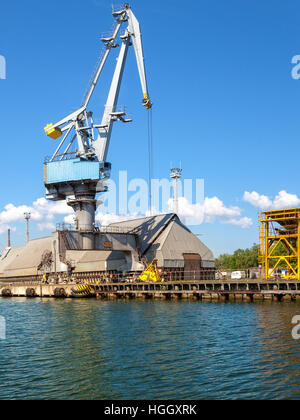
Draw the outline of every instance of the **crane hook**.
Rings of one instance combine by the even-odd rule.
[[[147,110],[148,108],[148,110],[152,108],[153,104],[150,100],[149,96],[148,94],[144,94],[143,105]]]

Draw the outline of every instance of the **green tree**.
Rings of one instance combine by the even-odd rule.
[[[228,254],[223,254],[219,256],[216,260],[216,268],[219,269],[230,270],[247,269],[253,267],[258,267],[259,262],[258,264],[259,247],[256,243],[249,249],[244,249],[246,250],[239,249],[235,251],[232,255]]]

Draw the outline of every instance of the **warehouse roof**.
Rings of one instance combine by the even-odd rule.
[[[174,214],[163,214],[161,215],[142,218],[121,222],[111,224],[110,227],[119,227],[131,233],[132,232],[138,235],[138,248],[143,255],[147,250],[147,249],[155,240],[168,226],[171,221],[175,219],[180,223],[179,218]]]
[[[159,236],[152,246],[158,250],[156,251],[162,251],[164,259],[171,260],[176,260],[181,259],[184,254],[190,254],[199,253],[202,260],[209,261],[214,261],[214,256],[210,249],[195,235],[185,226],[180,222],[173,220],[169,225],[165,231]]]
[[[143,218],[111,224],[110,226],[119,227],[128,231],[132,231],[138,235],[138,245],[141,253],[149,255],[149,259],[157,257],[160,252],[165,260],[182,260],[185,254],[200,254],[202,261],[214,261],[214,255],[207,246],[182,223],[176,214],[163,214],[161,215]]]
[[[28,273],[33,274],[37,274],[37,268],[41,261],[43,253],[46,251],[51,251],[53,239],[51,235],[50,237],[41,238],[34,240],[29,241],[25,246],[16,248],[11,248],[8,252],[4,252],[0,258],[0,274],[5,272],[12,276],[21,276]]]

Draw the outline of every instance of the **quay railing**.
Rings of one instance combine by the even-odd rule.
[[[51,285],[62,284],[78,284],[83,283],[92,285],[130,283],[144,283],[140,278],[141,272],[119,273],[112,271],[105,272],[93,271],[95,272],[61,273],[56,273],[42,274],[25,278],[14,278],[0,279],[0,287],[7,287],[12,284],[16,286],[35,286],[41,284],[47,284]],[[248,270],[236,270],[232,272],[211,269],[189,270],[180,269],[174,270],[159,271],[163,283],[172,283],[177,282],[181,283],[190,282],[203,282],[224,283],[228,282],[241,284],[254,282],[295,283],[300,283],[297,279],[287,279],[276,276],[272,279],[264,280],[257,269],[254,273]],[[149,279],[148,283],[152,283]]]
[[[131,227],[107,226],[102,226],[98,223],[94,223],[92,231],[95,233],[112,234],[125,234],[134,235],[136,234],[136,230]],[[77,228],[75,224],[59,223],[57,223],[56,228],[57,231],[62,231],[60,232],[69,231],[74,232],[78,231],[78,232],[90,230],[90,226],[88,225],[84,226],[81,225],[80,229]]]

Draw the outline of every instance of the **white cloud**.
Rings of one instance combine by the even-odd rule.
[[[16,206],[13,204],[7,204],[2,212],[0,212],[0,234],[4,233],[9,228],[14,229],[12,223],[24,221],[24,212],[30,212],[32,220],[37,222],[37,229],[55,231],[55,216],[64,216],[64,222],[68,224],[74,224],[74,213],[72,208],[64,201],[53,202],[49,201],[44,198],[38,198],[30,206],[24,205]],[[242,217],[242,210],[236,206],[226,206],[218,197],[206,198],[203,204],[192,204],[186,198],[182,197],[179,200],[179,216],[184,219],[187,224],[192,225],[198,225],[202,223],[212,223],[216,221],[226,224],[230,224],[246,228],[252,225],[252,220],[246,217]],[[135,213],[122,216],[116,214],[102,213],[100,210],[96,215],[96,221],[102,226],[106,226],[112,223],[135,219],[143,216]],[[290,195],[279,194],[277,198],[278,203],[291,199]],[[171,198],[168,202],[169,210],[173,211],[173,201]],[[152,209],[152,216],[160,213],[154,209]],[[146,216],[150,215],[148,211]]]
[[[57,201],[55,202],[46,200],[45,198],[38,198],[33,204],[33,208],[40,213],[44,215],[49,215],[53,216],[56,215],[71,214],[73,213],[73,209],[71,207],[67,205],[66,201]]]
[[[261,195],[255,191],[251,192],[246,191],[243,198],[244,200],[245,201],[251,204],[256,207],[261,208],[267,209],[271,208],[273,204],[271,199],[268,197],[264,195]]]
[[[212,197],[214,198],[206,198],[204,204],[204,213],[206,217],[217,218],[215,217],[228,218],[239,218],[241,215],[241,209],[238,207],[234,206],[226,207],[222,201],[218,198],[216,197]]]
[[[227,207],[218,197],[206,198],[203,204],[191,204],[185,197],[180,197],[178,200],[179,216],[189,225],[198,225],[204,223],[212,223],[217,220],[225,224],[230,224],[246,228],[250,227],[253,223],[251,219],[246,217],[242,217],[242,211],[239,207],[233,206]],[[96,216],[96,221],[102,226],[106,226],[110,224],[134,219],[138,217],[142,217],[142,215],[134,214],[129,214],[121,216],[114,214],[106,214],[99,211]],[[169,198],[168,205],[170,212],[174,211],[174,200]],[[64,218],[66,223],[73,223],[72,216],[68,216]],[[156,215],[160,213],[153,207],[151,215]],[[151,216],[148,211],[145,216]]]
[[[108,226],[109,224],[126,221],[134,219],[138,217],[138,215],[137,214],[125,215],[121,216],[114,214],[107,214],[100,212],[99,211],[96,215],[96,222],[100,223],[101,226]]]
[[[71,225],[74,225],[75,223],[75,218],[74,214],[70,214],[70,215],[64,217],[64,223]]]
[[[10,226],[5,224],[1,225],[0,223],[0,234],[2,234],[6,232],[7,232],[10,227]],[[13,230],[15,230],[14,228]]]
[[[226,224],[230,224],[238,226],[244,229],[248,228],[253,225],[253,222],[251,218],[246,217],[242,217],[242,218],[233,219],[223,220],[222,223]]]
[[[0,214],[0,225],[17,221],[24,219],[24,214],[25,212],[29,212],[33,210],[32,208],[24,205],[20,206],[17,207],[12,204],[9,204],[4,207],[4,209]],[[32,216],[37,220],[38,216],[35,212]]]
[[[242,217],[242,209],[236,206],[231,206],[227,207],[218,197],[206,198],[205,199],[203,204],[191,204],[186,198],[182,197],[178,199],[178,210],[179,216],[185,219],[185,222],[189,225],[198,225],[204,223],[212,223],[216,221],[226,224],[230,224],[246,228],[250,227],[253,223],[251,219],[246,217]],[[174,200],[170,199],[168,203],[170,211],[174,211]]]
[[[38,226],[39,230],[43,231],[44,230],[50,230],[54,231],[56,228],[54,224],[52,223],[44,222],[46,223],[38,223]]]
[[[296,207],[300,205],[300,199],[294,194],[290,194],[283,190],[279,192],[275,199],[273,203],[274,208],[277,209],[292,208]]]
[[[203,223],[204,219],[204,209],[202,205],[200,204],[192,204],[184,197],[179,197],[178,200],[178,213],[180,217],[187,219],[192,222],[188,224],[199,224]],[[175,211],[174,203],[174,200],[169,198],[168,203],[170,213]]]
[[[31,213],[31,220],[39,222],[37,227],[41,230],[51,230],[55,229],[55,225],[50,222],[54,219],[55,215],[71,214],[73,212],[72,208],[67,205],[65,201],[53,202],[49,201],[44,198],[40,198],[33,202],[31,206],[24,205],[16,206],[13,204],[7,204],[2,212],[0,212],[0,234],[5,232],[7,229],[12,227],[11,224],[17,222],[24,221],[24,213],[27,212]]]
[[[261,195],[255,191],[251,192],[245,191],[243,199],[245,201],[256,207],[264,210],[277,209],[292,208],[300,206],[300,199],[295,194],[291,194],[283,190],[277,194],[273,200],[269,196]]]

